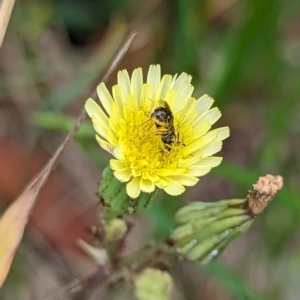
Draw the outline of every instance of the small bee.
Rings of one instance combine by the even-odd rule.
[[[162,100],[160,100],[159,104],[162,105],[155,109],[154,109],[150,116],[150,117],[155,124],[157,130],[155,134],[161,135],[161,139],[162,141],[165,145],[167,150],[171,150],[171,146],[177,143],[178,139],[178,137],[175,132],[174,123],[174,117],[172,112],[167,102]]]

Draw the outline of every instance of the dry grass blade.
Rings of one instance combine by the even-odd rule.
[[[49,176],[51,172],[57,163],[68,143],[73,137],[86,117],[86,111],[83,109],[76,121],[76,123],[73,128],[62,143],[58,148],[53,156],[42,170],[29,184],[23,192],[4,214],[0,220],[0,287],[2,286],[10,268],[12,260],[20,242],[31,211],[42,188]],[[106,74],[104,75],[103,80],[107,80],[109,76],[121,60],[127,51],[136,33],[132,33],[127,39],[116,56]]]
[[[32,185],[26,189],[9,209],[4,214],[0,221],[0,285],[1,287],[6,277],[8,272],[15,253],[23,235],[24,229],[36,198],[38,194],[41,187],[46,180],[45,171],[39,179]]]
[[[2,44],[5,34],[11,14],[15,1],[16,0],[3,0],[1,4],[0,11],[0,46],[1,48]]]

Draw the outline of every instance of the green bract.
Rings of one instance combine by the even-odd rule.
[[[253,217],[245,207],[246,199],[232,199],[228,200],[224,200],[212,203],[196,202],[190,204],[180,209],[175,216],[175,222],[176,226],[170,238],[175,242],[175,246],[178,252],[190,260],[196,260],[202,262],[206,262],[218,256],[229,243],[236,237],[247,230],[253,221]]]

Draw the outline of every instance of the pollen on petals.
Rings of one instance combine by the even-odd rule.
[[[221,149],[223,140],[229,136],[229,130],[227,126],[209,131],[214,123],[221,117],[221,112],[216,108],[211,108],[213,101],[207,94],[196,100],[192,95],[194,88],[191,84],[191,76],[185,73],[180,74],[179,76],[161,75],[160,65],[151,65],[145,80],[141,68],[135,69],[130,77],[126,70],[120,71],[118,75],[118,81],[110,93],[104,83],[100,83],[97,90],[103,109],[93,99],[88,99],[85,105],[86,110],[92,121],[97,134],[97,140],[102,148],[112,154],[114,158],[110,160],[110,166],[118,180],[127,183],[126,190],[130,198],[138,198],[141,192],[152,193],[157,188],[162,189],[167,193],[174,196],[182,194],[185,190],[185,186],[194,186],[199,181],[199,177],[203,176],[221,163],[222,158],[211,156]],[[171,123],[167,123],[166,118],[158,127],[155,119],[150,115],[158,108],[165,109],[169,107],[167,112],[173,116]]]

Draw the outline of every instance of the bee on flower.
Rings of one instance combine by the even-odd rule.
[[[145,83],[143,78],[142,69],[138,68],[133,71],[131,78],[126,70],[120,71],[118,75],[118,84],[114,85],[111,94],[103,82],[96,88],[103,109],[91,98],[86,101],[85,108],[92,121],[97,134],[96,138],[101,147],[113,155],[114,159],[110,159],[110,166],[118,180],[127,183],[126,190],[130,198],[137,198],[141,192],[152,193],[158,187],[171,195],[179,195],[185,191],[185,186],[193,186],[198,182],[199,178],[221,163],[222,158],[213,155],[222,149],[222,141],[229,136],[229,127],[224,127],[210,130],[212,125],[222,116],[218,108],[211,108],[214,100],[206,95],[197,99],[192,96],[194,87],[190,84],[192,77],[183,72],[180,76],[165,75],[161,78],[161,70],[159,65],[150,65]]]
[[[154,134],[161,135],[161,139],[165,146],[168,151],[170,151],[172,147],[173,146],[178,143],[178,139],[175,132],[174,123],[174,117],[172,112],[167,102],[162,100],[159,101],[160,106],[154,109],[150,116],[150,122],[151,120],[155,123],[156,129],[154,132],[149,134],[149,135]]]

